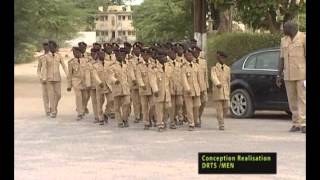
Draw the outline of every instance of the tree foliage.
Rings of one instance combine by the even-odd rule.
[[[192,37],[193,29],[192,6],[192,0],[145,0],[142,4],[134,9],[133,16],[133,24],[136,30],[138,40],[143,41],[148,43],[156,41],[164,42],[169,40],[173,40],[175,41],[184,39],[186,37]]]

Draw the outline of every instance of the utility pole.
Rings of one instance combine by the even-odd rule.
[[[193,19],[194,25],[194,39],[198,40],[197,41],[197,45],[203,50],[204,54],[205,58],[206,57],[207,51],[207,39],[206,20],[206,4],[207,6],[206,0],[193,0],[193,9],[194,21]]]

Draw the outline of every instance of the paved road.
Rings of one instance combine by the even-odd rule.
[[[226,131],[222,132],[217,130],[217,121],[215,117],[215,110],[210,106],[205,111],[202,128],[192,132],[186,131],[188,127],[184,126],[176,130],[168,130],[159,134],[155,129],[143,131],[143,124],[134,124],[131,119],[130,129],[118,129],[115,122],[111,121],[108,125],[100,126],[92,123],[92,115],[87,116],[83,121],[75,122],[75,115],[74,98],[73,93],[65,92],[66,84],[62,84],[63,92],[59,107],[59,114],[57,119],[44,118],[42,106],[40,86],[35,76],[36,64],[28,64],[15,66],[15,180],[90,180],[125,179],[159,180],[170,179],[222,179],[253,180],[266,179],[301,180],[305,179],[306,158],[305,135],[300,133],[289,133],[290,121],[284,112],[261,112],[253,119],[226,119]],[[241,152],[278,152],[277,175],[197,175],[197,152]]]

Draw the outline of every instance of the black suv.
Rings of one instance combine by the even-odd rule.
[[[280,54],[280,48],[269,48],[267,49],[261,49],[257,51],[251,53],[243,57],[234,63],[231,67],[231,84],[230,107],[230,111],[232,116],[236,118],[246,118],[254,116],[254,110],[276,110],[285,111],[290,114],[286,92],[284,84],[280,88],[276,86],[276,77],[278,73],[278,66]]]

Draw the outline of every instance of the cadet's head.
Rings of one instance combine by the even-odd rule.
[[[100,51],[97,52],[98,58],[100,61],[104,61],[105,57],[105,52],[100,50]]]
[[[198,58],[200,54],[201,50],[198,46],[193,46],[192,49],[193,50],[192,53],[195,58]]]
[[[167,52],[167,54],[170,58],[172,60],[176,59],[176,53],[171,49],[170,48]]]
[[[175,43],[176,49],[176,53],[180,56],[182,56],[184,51],[184,48],[182,44],[178,43],[176,45]]]
[[[78,47],[73,47],[72,49],[74,57],[77,58],[78,58],[82,57],[80,48]]]
[[[91,50],[91,57],[95,60],[99,59],[98,58],[97,50],[93,48],[91,48],[90,52]]]
[[[225,62],[225,59],[228,57],[227,54],[222,51],[217,51],[216,53],[218,62],[222,64],[226,63]]]
[[[143,48],[141,51],[141,55],[144,61],[147,61],[150,57],[151,51],[147,48]]]
[[[113,49],[114,50],[118,50],[119,49],[119,45],[116,43],[112,43]]]
[[[112,53],[113,49],[113,48],[112,44],[108,43],[105,43],[104,46],[104,51],[108,54],[110,55]]]
[[[94,44],[93,42],[93,47],[96,51],[100,51],[101,49],[101,44],[100,44],[96,42]]]
[[[49,49],[51,53],[55,53],[57,51],[57,47],[58,47],[56,42],[51,40],[48,42]]]
[[[159,63],[164,64],[166,61],[167,63],[167,56],[165,52],[161,51],[159,51],[157,55],[157,59]]]
[[[194,58],[193,53],[192,55],[193,50],[190,48],[189,48],[185,50],[184,55],[185,59],[189,62],[191,62]]]
[[[84,42],[79,42],[78,45],[80,49],[82,54],[86,52],[87,44]]]
[[[283,31],[285,35],[289,36],[294,37],[298,31],[298,27],[297,23],[296,23],[292,21],[289,21],[285,23],[283,27]]]
[[[126,50],[126,54],[130,54],[130,53],[132,46],[130,43],[126,42],[124,43],[124,47]]]
[[[196,46],[197,44],[197,40],[193,38],[189,40],[191,41],[190,42],[191,46]]]
[[[47,53],[49,52],[49,46],[48,42],[45,42],[42,44],[44,52]]]
[[[126,56],[126,52],[125,48],[120,48],[115,50],[116,60],[120,62],[124,61]]]
[[[134,46],[133,44],[133,50],[132,51],[135,56],[139,56],[140,54],[140,45],[139,47],[136,43]]]

